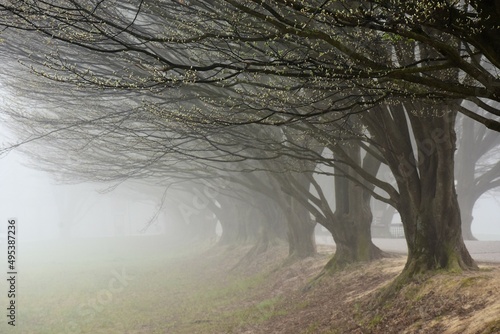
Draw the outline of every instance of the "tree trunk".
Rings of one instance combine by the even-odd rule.
[[[308,207],[308,196],[310,189],[312,175],[310,172],[296,173],[289,173],[274,173],[270,174],[270,178],[276,182],[276,189],[281,190],[273,195],[274,199],[281,209],[282,215],[285,219],[287,234],[286,232],[289,248],[289,259],[304,258],[317,254],[314,232],[316,222],[313,221]],[[309,170],[315,167],[309,166]]]
[[[324,269],[331,270],[339,269],[349,264],[360,262],[367,262],[383,257],[383,253],[378,247],[373,244],[371,234],[371,225],[373,217],[370,206],[371,194],[359,184],[341,175],[344,173],[353,178],[361,179],[353,169],[347,166],[338,166],[335,171],[336,175],[334,179],[335,185],[335,212],[330,222],[325,227],[332,233],[336,246],[336,251],[334,256],[328,263]],[[367,154],[364,161],[363,166],[366,170],[375,175],[380,165],[380,162]],[[361,165],[361,154],[359,145],[351,145],[344,150],[354,162]]]
[[[400,199],[398,205],[405,231],[409,252],[408,259],[402,277],[412,277],[429,271],[442,270],[456,271],[478,268],[466,248],[462,238],[460,210],[455,189],[454,166],[455,143],[456,139],[454,127],[456,113],[451,111],[440,117],[418,116],[408,113],[418,151],[416,159],[411,151],[415,169],[409,168],[405,155],[401,155],[397,175],[398,185],[400,192]],[[400,169],[402,165],[407,166],[406,170]]]
[[[247,242],[255,242],[258,238],[260,221],[251,221],[250,217],[256,218],[252,213],[253,209],[239,200],[226,198],[221,196],[218,201],[222,208],[218,208],[215,204],[211,204],[211,208],[215,213],[222,227],[222,234],[217,245],[240,245]]]
[[[460,211],[455,189],[454,168],[454,156],[456,148],[455,122],[456,114],[452,107],[443,106],[444,111],[436,112],[436,105],[424,106],[409,103],[404,106],[392,106],[383,112],[369,112],[374,121],[368,125],[376,140],[383,148],[382,153],[392,171],[398,186],[398,193],[390,195],[401,216],[409,252],[406,265],[398,281],[402,282],[417,275],[438,270],[447,270],[451,271],[475,269],[477,267],[466,248],[462,237]]]
[[[255,232],[255,242],[251,249],[244,255],[236,265],[235,268],[239,266],[253,261],[267,251],[271,245],[275,244],[279,239],[283,238],[285,224],[280,218],[279,211],[274,204],[259,197],[254,196],[252,205],[244,222],[243,226],[249,231]]]
[[[408,259],[404,271],[404,275],[410,277],[430,271],[441,269],[452,271],[458,271],[464,269],[473,269],[477,268],[474,262],[466,248],[462,238],[460,212],[454,191],[450,189],[435,189],[447,198],[439,204],[430,196],[422,201],[418,207],[413,205],[403,206],[398,207],[405,229],[405,233],[409,251]]]
[[[343,177],[335,176],[336,202],[336,210],[330,224],[326,226],[333,236],[336,246],[336,251],[334,256],[326,265],[325,269],[330,270],[340,269],[349,264],[360,262],[368,262],[383,257],[383,253],[378,247],[373,244],[371,236],[371,229],[372,215],[370,205],[370,197],[365,195],[363,189],[358,185],[350,181]]]
[[[309,211],[293,197],[290,197],[290,210],[288,211],[287,218],[288,234],[287,232],[289,247],[289,257],[294,258],[304,258],[315,255],[317,253],[314,232],[316,223],[311,219]]]
[[[478,240],[474,236],[472,232],[473,212],[474,206],[476,201],[475,198],[470,198],[473,196],[466,194],[458,197],[462,222],[461,224],[462,228],[462,235],[464,240]]]

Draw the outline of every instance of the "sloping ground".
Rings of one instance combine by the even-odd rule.
[[[500,333],[500,266],[481,265],[481,271],[456,274],[444,273],[416,281],[403,288],[394,298],[382,305],[377,305],[378,292],[393,280],[402,269],[406,260],[402,257],[388,258],[370,264],[354,266],[321,281],[311,289],[303,291],[304,284],[317,274],[326,259],[320,258],[304,260],[282,268],[271,275],[268,282],[271,294],[281,295],[283,299],[275,307],[280,309],[280,314],[259,325],[247,325],[240,329],[239,333],[396,333]]]
[[[211,245],[176,248],[159,238],[139,238],[80,240],[57,245],[53,242],[24,248],[19,304],[19,317],[16,331],[21,333],[51,334],[56,333],[148,334],[152,333],[187,334],[220,334],[224,333],[257,334],[281,333],[285,334],[346,333],[500,333],[500,266],[482,265],[480,271],[460,274],[443,273],[409,284],[386,304],[377,306],[377,294],[397,276],[406,261],[403,257],[388,258],[369,264],[353,266],[324,279],[305,292],[304,288],[318,274],[333,252],[333,248],[322,248],[318,256],[293,262],[286,259],[287,247],[283,245],[270,246],[265,253],[252,253],[252,245],[221,247]],[[8,333],[12,330],[4,321],[0,323],[0,333]],[[6,282],[0,282],[0,290],[7,291]]]

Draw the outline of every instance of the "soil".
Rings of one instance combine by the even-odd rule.
[[[332,275],[324,277],[312,286],[308,284],[317,276],[332,254],[333,248],[322,247],[316,257],[291,262],[284,259],[282,251],[270,250],[251,263],[240,265],[235,269],[242,273],[275,267],[269,274],[261,288],[261,292],[245,303],[257,302],[271,298],[279,298],[280,302],[274,307],[280,310],[267,321],[257,324],[244,324],[236,333],[252,334],[257,333],[384,333],[423,333],[428,334],[441,333],[500,333],[500,265],[480,263],[480,271],[456,273],[437,273],[431,276],[421,277],[408,284],[392,297],[384,301],[380,299],[381,294],[404,268],[405,257],[397,255],[370,263],[354,265]]]

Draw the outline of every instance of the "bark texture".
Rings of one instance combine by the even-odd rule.
[[[424,113],[422,105],[417,110],[414,105],[407,105],[405,109],[394,107],[384,113],[372,114],[383,126],[382,131],[374,132],[380,141],[385,141],[383,154],[397,181],[398,193],[392,195],[402,219],[409,251],[408,259],[401,278],[411,278],[429,271],[442,270],[456,271],[476,269],[477,267],[466,248],[462,238],[460,210],[455,189],[454,168],[454,159],[456,140],[454,125],[456,114],[451,107],[439,113]]]
[[[356,172],[350,167],[346,165],[340,165],[335,172],[335,212],[331,220],[327,221],[324,226],[332,233],[336,246],[336,251],[334,256],[328,263],[325,268],[328,271],[333,271],[357,262],[366,262],[381,258],[384,254],[378,247],[373,244],[371,233],[371,225],[373,217],[371,210],[370,203],[372,196],[362,185],[364,182]],[[348,155],[352,162],[363,167],[371,174],[376,174],[381,162],[367,154],[362,164],[361,160],[361,153],[359,145],[351,145],[348,147],[344,147],[343,152]]]

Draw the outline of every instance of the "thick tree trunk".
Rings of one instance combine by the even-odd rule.
[[[270,178],[276,182],[276,189],[281,190],[273,194],[273,198],[279,206],[281,215],[284,219],[286,228],[286,234],[289,247],[289,259],[305,258],[316,254],[316,244],[314,234],[314,228],[316,224],[312,219],[311,214],[307,205],[310,204],[307,195],[310,191],[311,179],[312,176],[310,172],[294,173],[275,173],[270,175]],[[309,166],[308,170],[315,168]]]
[[[287,215],[287,221],[288,231],[289,257],[294,258],[304,258],[315,255],[317,251],[315,242],[314,231],[316,223],[311,219],[309,211],[295,199],[291,196],[290,201],[290,209]]]
[[[475,264],[466,248],[462,238],[460,212],[454,191],[450,189],[446,191],[440,191],[447,199],[437,204],[435,199],[430,196],[422,201],[418,207],[412,206],[402,206],[398,207],[405,229],[405,233],[409,251],[408,259],[404,271],[404,276],[410,277],[430,271],[441,269],[452,271],[458,271],[464,269],[476,269]]]
[[[475,269],[477,267],[467,250],[462,238],[460,210],[455,189],[454,168],[454,156],[456,148],[455,122],[456,112],[445,106],[443,112],[435,111],[436,106],[418,106],[409,104],[404,106],[393,106],[385,112],[371,113],[374,123],[369,125],[376,139],[384,148],[382,152],[397,181],[398,193],[391,196],[401,216],[409,252],[407,262],[398,282],[402,282],[417,275],[438,270],[447,270],[451,271]]]
[[[343,177],[336,176],[335,179],[336,201],[336,210],[330,224],[326,226],[333,236],[336,246],[336,251],[334,256],[328,263],[325,268],[327,270],[333,270],[340,269],[349,264],[360,262],[368,262],[383,257],[383,252],[372,243],[371,232],[372,215],[370,205],[370,197],[365,195],[362,187]]]
[[[335,176],[335,200],[336,206],[333,218],[325,227],[332,233],[336,246],[336,251],[334,257],[330,260],[325,269],[328,270],[334,270],[356,262],[367,262],[383,257],[383,252],[376,246],[372,243],[371,229],[371,225],[373,217],[370,206],[371,194],[358,183],[340,175],[345,173],[352,178],[360,178],[352,168],[347,166],[338,167],[335,172],[339,176]],[[363,168],[375,176],[380,165],[379,161],[368,155],[367,155],[363,163]],[[361,154],[359,145],[346,146],[346,152],[355,163],[361,165]]]
[[[460,210],[455,189],[454,168],[455,140],[454,121],[455,113],[451,112],[442,117],[421,117],[409,114],[418,151],[418,156],[415,162],[415,170],[408,168],[402,173],[400,167],[397,179],[401,196],[398,205],[405,231],[409,252],[407,263],[403,272],[402,277],[410,277],[434,270],[446,270],[453,271],[474,269],[478,268],[466,248],[462,238]],[[409,162],[400,160],[399,167]]]

